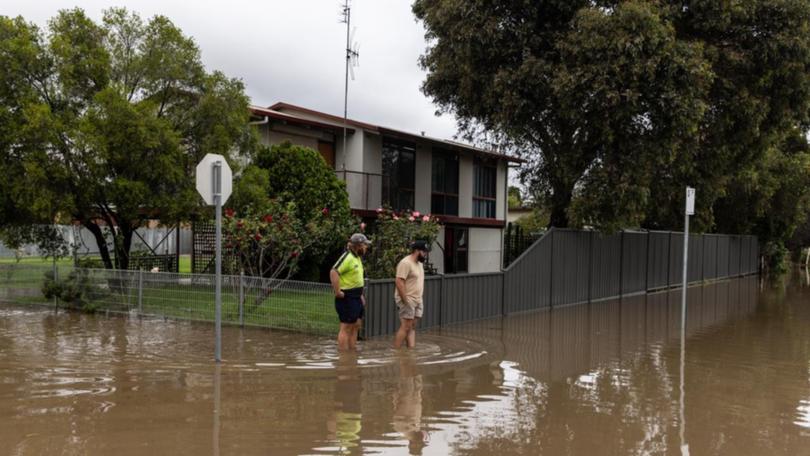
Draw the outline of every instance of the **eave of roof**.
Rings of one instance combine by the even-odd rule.
[[[347,119],[346,124],[371,132],[412,140],[427,141],[452,150],[459,150],[472,153],[475,155],[516,163],[524,163],[527,161],[516,157],[504,154],[462,143],[403,131],[357,121],[351,119]],[[342,117],[336,116],[283,102],[278,102],[266,109],[277,113],[284,109],[301,112],[309,115],[316,116],[335,122],[337,124],[327,124],[332,128],[341,128],[344,121]],[[288,114],[297,120],[302,118]]]
[[[260,117],[268,117],[273,119],[290,123],[325,129],[333,131],[342,131],[343,127],[324,122],[317,121],[303,118],[277,111],[271,108],[266,108],[255,106],[249,106],[251,114]],[[354,133],[356,129],[347,127],[347,132]]]

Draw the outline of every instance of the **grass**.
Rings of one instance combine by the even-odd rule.
[[[215,317],[215,293],[213,283],[194,283],[189,277],[180,279],[170,275],[152,275],[146,272],[142,295],[142,309],[138,305],[138,290],[135,275],[127,275],[128,279],[123,282],[116,282],[106,271],[101,276],[93,277],[92,282],[95,286],[90,301],[97,311],[138,312],[148,315],[194,320],[213,321]],[[333,296],[328,286],[288,283],[258,301],[256,297],[263,294],[263,290],[256,288],[246,288],[243,310],[243,321],[245,325],[277,328],[307,332],[328,333],[336,331],[339,327],[333,306]],[[0,264],[0,299],[22,304],[48,303],[41,293],[45,273],[52,270],[52,265],[47,263],[33,263],[10,267],[6,264]],[[222,319],[225,324],[239,324],[239,288],[225,283],[223,287],[222,300]],[[59,277],[66,277],[72,269],[72,265],[59,263]]]
[[[178,267],[180,273],[192,273],[191,255],[181,255],[178,261],[179,263]]]

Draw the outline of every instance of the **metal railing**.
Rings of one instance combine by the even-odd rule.
[[[215,276],[208,274],[186,274],[157,272],[75,268],[71,266],[12,265],[0,265],[0,301],[22,304],[41,304],[96,312],[203,321],[214,321]],[[329,284],[293,281],[281,281],[241,275],[222,275],[222,321],[226,324],[284,329],[315,333],[333,333],[339,328],[334,312],[333,292]],[[46,296],[48,284],[69,287],[70,301]]]
[[[335,172],[338,178],[345,182],[351,207],[357,209],[373,210],[379,207],[389,200],[388,195],[385,194],[389,177],[382,174],[357,171],[343,170],[335,170]]]

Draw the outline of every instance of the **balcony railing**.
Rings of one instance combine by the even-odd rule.
[[[358,171],[342,170],[335,170],[337,177],[346,183],[346,188],[348,193],[351,209],[373,210],[381,206],[383,202],[388,200],[383,193],[389,187],[385,184],[389,177],[378,173],[371,173]]]

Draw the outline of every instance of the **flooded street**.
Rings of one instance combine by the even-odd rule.
[[[124,455],[201,454],[224,455],[370,454],[480,455],[497,454],[681,454],[682,447],[694,455],[810,455],[810,289],[797,278],[785,287],[761,291],[758,277],[752,277],[689,289],[681,408],[680,292],[658,293],[460,325],[419,335],[417,350],[398,353],[389,348],[389,339],[365,341],[358,355],[338,355],[332,339],[256,329],[223,328],[223,365],[213,365],[213,326],[184,322],[84,315],[0,305],[0,455]]]

